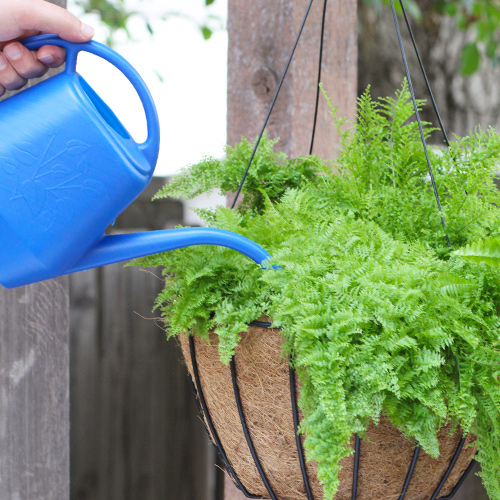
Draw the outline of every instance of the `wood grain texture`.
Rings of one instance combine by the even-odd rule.
[[[69,498],[69,317],[68,278],[62,278],[12,290],[0,289],[0,499],[5,500],[64,500]],[[66,6],[65,0],[51,1],[61,6]]]
[[[71,275],[71,500],[216,500],[220,470],[214,467],[215,454],[200,420],[181,354],[174,339],[167,342],[164,330],[153,319],[157,314],[151,312],[155,298],[163,286],[162,280],[138,268],[123,268],[122,264]],[[150,204],[151,197],[164,185],[165,179],[153,178],[152,183],[117,220],[111,231],[152,230],[170,227],[182,221],[182,208],[172,199]],[[151,213],[151,205],[156,208],[157,213]]]
[[[69,499],[69,324],[67,278],[62,278],[11,290],[0,288],[0,498],[7,500]]]
[[[154,299],[162,286],[162,282],[150,274],[137,268],[123,268],[122,263],[71,276],[71,377],[71,440],[72,500],[215,500],[216,480],[215,455],[199,417],[185,367],[180,363],[181,355],[174,339],[167,342],[164,331],[154,321],[151,311]]]
[[[230,0],[228,16],[229,45],[228,70],[228,143],[233,145],[242,135],[252,140],[258,135],[292,48],[308,4],[308,0],[260,0],[249,2]],[[279,149],[295,156],[308,153],[313,122],[317,84],[322,13],[324,1],[315,1],[313,5],[302,36],[268,126],[269,136],[281,138]],[[325,89],[342,116],[354,118],[357,92],[357,0],[329,0],[327,11],[322,79]],[[330,159],[338,149],[338,140],[325,99],[321,95],[314,153]]]

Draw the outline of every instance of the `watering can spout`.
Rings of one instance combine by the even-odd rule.
[[[138,233],[104,236],[73,266],[67,270],[65,274],[82,271],[101,266],[185,247],[196,245],[216,245],[231,248],[245,255],[261,265],[271,257],[267,252],[254,242],[238,234],[223,230],[208,228],[182,228],[176,229],[153,231]]]

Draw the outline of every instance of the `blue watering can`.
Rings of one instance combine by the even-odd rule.
[[[271,257],[260,246],[237,234],[222,230],[207,228],[189,228],[107,236],[103,231],[146,187],[151,179],[158,158],[160,137],[158,116],[150,93],[137,71],[122,57],[107,47],[94,41],[78,44],[65,41],[54,35],[42,35],[23,41],[30,51],[49,44],[67,48],[66,71],[0,102],[0,284],[9,289],[66,274],[156,253],[199,244],[220,245],[237,250],[260,264]],[[77,55],[82,50],[101,57],[113,64],[128,78],[138,93],[146,113],[148,137],[143,144],[136,143],[112,111],[76,71]]]

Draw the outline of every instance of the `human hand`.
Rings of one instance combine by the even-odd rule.
[[[8,90],[15,90],[23,87],[28,79],[42,76],[50,68],[60,67],[65,62],[65,50],[55,46],[43,46],[35,53],[29,51],[16,40],[45,33],[54,33],[66,40],[73,42],[84,42],[91,39],[94,32],[93,28],[83,23],[66,10],[43,0],[0,0],[0,97]]]

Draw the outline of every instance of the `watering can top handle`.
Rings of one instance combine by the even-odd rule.
[[[55,35],[41,35],[28,38],[22,41],[23,45],[30,50],[35,50],[45,45],[53,45],[63,47],[67,50],[66,69],[66,73],[76,73],[76,66],[77,56],[80,51],[85,51],[98,56],[106,60],[115,66],[124,74],[134,87],[140,98],[145,111],[147,122],[148,139],[142,144],[138,144],[138,147],[142,152],[154,170],[158,158],[160,137],[159,126],[159,121],[155,105],[149,90],[141,76],[129,62],[113,50],[98,42],[92,41],[81,43],[75,43],[66,41]]]

